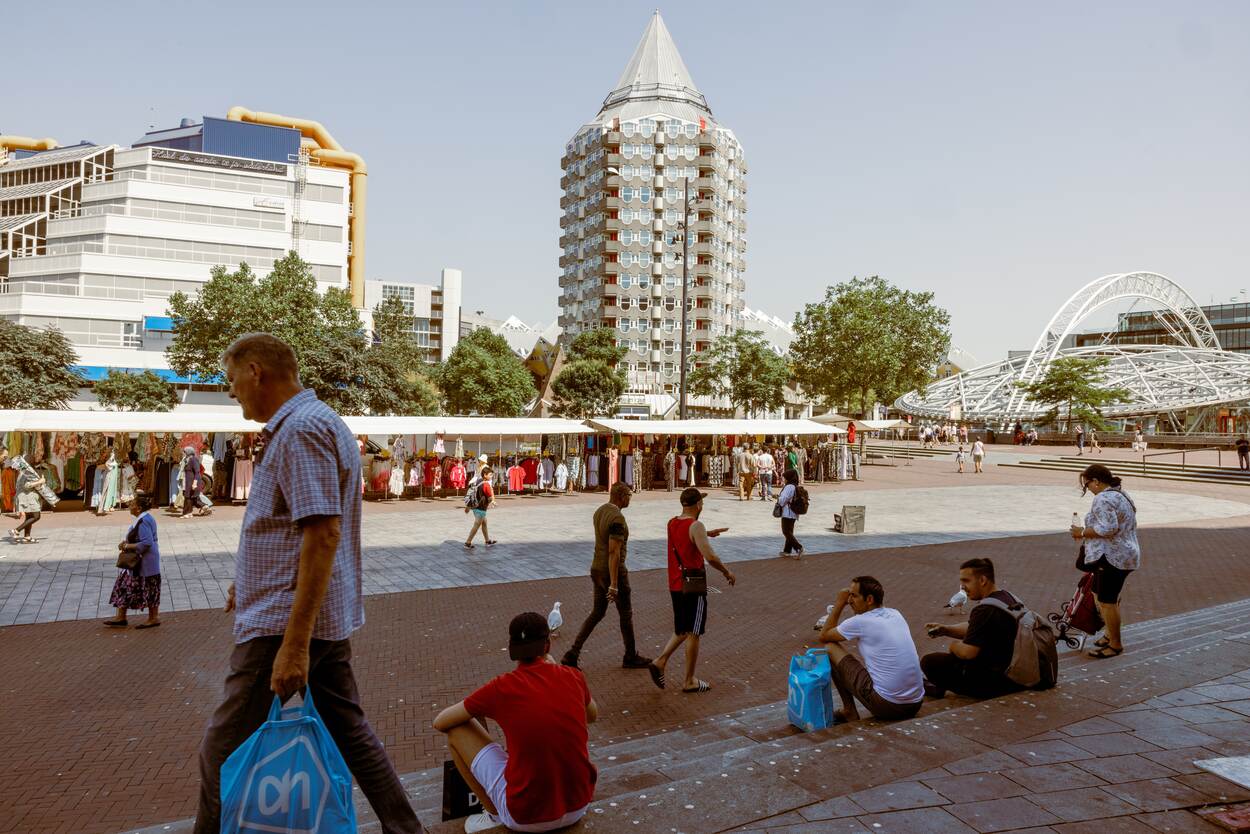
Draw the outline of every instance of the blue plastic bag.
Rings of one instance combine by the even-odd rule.
[[[787,706],[788,719],[792,724],[806,732],[827,728],[832,725],[834,712],[830,662],[827,651],[814,647],[803,654],[792,657],[790,667]]]
[[[229,756],[221,769],[221,834],[355,834],[357,829],[355,809],[352,799],[352,777],[349,768],[313,705],[311,694],[305,691],[302,706],[284,708],[276,696],[266,722]]]

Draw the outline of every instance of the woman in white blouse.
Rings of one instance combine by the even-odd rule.
[[[1139,567],[1141,556],[1137,535],[1136,509],[1134,503],[1121,489],[1121,478],[1114,476],[1103,464],[1095,464],[1086,468],[1080,475],[1083,496],[1086,491],[1094,493],[1093,504],[1083,526],[1073,525],[1070,530],[1073,538],[1081,541],[1084,549],[1084,569],[1095,574],[1094,587],[1099,608],[1105,623],[1105,635],[1094,644],[1096,648],[1089,655],[1095,658],[1110,658],[1122,653],[1121,630],[1120,594],[1127,576]]]

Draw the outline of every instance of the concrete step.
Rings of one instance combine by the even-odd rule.
[[[1127,467],[1118,466],[1112,471],[1121,472],[1130,477],[1135,477],[1193,483],[1226,484],[1233,485],[1250,486],[1250,475],[1235,472],[1207,473],[1149,466],[1143,471],[1140,466],[1134,464]],[[995,465],[1002,467],[1052,471],[1079,472],[1092,462],[1087,458],[1079,458],[1072,461],[1052,459],[999,463]]]

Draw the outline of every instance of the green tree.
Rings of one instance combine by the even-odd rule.
[[[403,303],[399,298],[389,298],[376,306],[373,312],[373,341],[365,357],[369,412],[380,415],[423,415],[438,414],[440,405],[440,393],[430,378],[427,361],[428,349],[417,344],[412,335],[412,317],[406,313]]]
[[[68,369],[78,362],[78,356],[67,338],[56,328],[36,329],[0,318],[0,409],[61,409],[77,395],[79,388],[85,385],[84,379]]]
[[[134,373],[111,368],[107,376],[94,385],[94,392],[102,407],[116,411],[138,411],[167,412],[173,410],[179,401],[175,387],[150,370]]]
[[[292,252],[274,264],[273,270],[260,280],[246,263],[232,273],[222,266],[214,267],[209,281],[199,288],[194,298],[178,292],[169,299],[169,311],[174,320],[174,343],[166,350],[170,365],[178,374],[197,376],[201,381],[221,380],[220,356],[234,339],[248,332],[268,332],[292,346],[299,364],[302,384],[314,390],[319,398],[343,414],[361,414],[368,408],[370,395],[365,365],[366,341],[359,312],[352,306],[349,292],[334,287],[320,294],[308,265]]]
[[[552,408],[557,415],[577,419],[584,419],[597,416],[610,416],[615,413],[618,400],[626,388],[625,374],[619,363],[627,351],[618,346],[614,331],[610,328],[597,328],[579,333],[568,348],[568,360],[552,384],[555,401]]]
[[[479,329],[460,339],[448,359],[437,368],[434,379],[442,393],[444,407],[448,414],[478,414],[511,417],[518,416],[537,393],[533,377],[513,352],[504,338],[486,329]]]
[[[700,364],[689,373],[688,382],[690,390],[697,395],[727,398],[748,417],[779,408],[784,404],[784,387],[791,377],[787,361],[776,353],[761,332],[738,330],[731,333],[717,337],[709,348],[698,354],[697,359]]]
[[[790,346],[790,355],[798,382],[831,407],[858,402],[860,415],[866,414],[873,399],[888,403],[912,389],[924,389],[935,366],[949,346],[949,313],[933,304],[933,294],[903,290],[876,276],[855,279],[828,288],[824,301],[806,305],[795,321],[795,337]]]
[[[1016,382],[1017,386],[1035,403],[1050,407],[1041,420],[1043,424],[1058,424],[1061,407],[1066,415],[1065,430],[1071,430],[1074,420],[1098,428],[1106,426],[1099,410],[1104,406],[1129,400],[1131,393],[1128,389],[1106,387],[1106,371],[1112,361],[1106,356],[1089,357],[1070,356],[1057,358],[1049,363],[1042,377],[1033,383]]]

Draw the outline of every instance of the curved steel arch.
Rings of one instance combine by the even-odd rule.
[[[1132,272],[1106,275],[1088,283],[1069,298],[1043,330],[1015,379],[1026,383],[1035,381],[1043,375],[1045,368],[1059,353],[1064,340],[1073,333],[1078,325],[1102,307],[1120,300],[1138,298],[1153,301],[1165,308],[1161,313],[1171,313],[1172,317],[1156,315],[1157,319],[1181,347],[1218,350],[1220,346],[1213,328],[1198,304],[1184,289],[1166,276],[1150,272]],[[1011,419],[1025,411],[1025,393],[1017,388],[1012,392],[1004,418]]]

